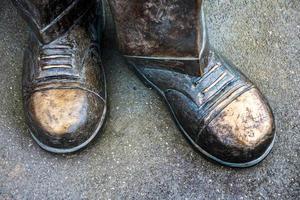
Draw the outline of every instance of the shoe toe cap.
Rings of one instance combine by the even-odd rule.
[[[226,162],[235,163],[243,163],[252,162],[262,157],[270,148],[274,138],[274,121],[272,113],[269,107],[258,90],[254,88],[243,94],[226,107],[221,113],[208,124],[205,132],[200,139],[200,141],[204,141],[203,145],[210,154]]]
[[[28,124],[34,137],[42,147],[57,149],[57,151],[67,151],[81,145],[94,137],[97,133],[102,125],[104,116],[106,111],[106,106],[104,100],[103,100],[93,93],[78,89],[52,89],[48,90],[36,92],[32,94],[25,107]]]

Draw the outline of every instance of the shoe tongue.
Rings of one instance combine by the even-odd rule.
[[[62,15],[62,13],[66,11],[66,9],[74,4],[74,0],[41,0],[31,0],[30,3],[32,8],[35,8],[36,12],[37,10],[39,14],[39,21],[42,27],[45,27],[54,22],[52,21],[56,19],[57,19],[58,16]]]
[[[28,1],[20,1],[17,5],[21,12],[25,13],[25,19],[29,24],[34,32],[37,38],[43,43],[49,43],[69,31],[69,29],[73,27],[75,23],[81,23],[86,20],[87,20],[89,15],[93,13],[97,6],[98,2],[97,0],[46,0],[32,0]],[[30,15],[27,14],[30,13]]]

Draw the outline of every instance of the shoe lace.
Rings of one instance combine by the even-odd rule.
[[[41,70],[62,69],[73,69],[73,65],[74,51],[72,45],[68,44],[57,44],[53,43],[55,44],[51,44],[43,46],[41,50],[39,59]]]
[[[208,69],[207,70],[204,74],[203,76],[196,77],[193,81],[193,85],[196,87],[201,83],[204,78],[208,76],[215,70],[221,66],[221,63],[217,62],[219,63],[214,64],[213,66]]]

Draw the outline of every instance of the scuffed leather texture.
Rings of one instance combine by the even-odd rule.
[[[265,153],[272,142],[274,137],[274,127],[273,115],[267,103],[257,88],[241,73],[236,68],[229,64],[216,54],[211,51],[210,60],[203,77],[193,76],[180,72],[168,69],[155,65],[151,66],[147,60],[139,59],[127,58],[129,63],[146,82],[159,91],[162,96],[164,96],[179,126],[192,142],[205,151],[215,157],[225,162],[236,163],[247,163],[259,158]]]
[[[42,32],[43,36],[32,27],[27,48],[24,55],[23,80],[23,94],[25,115],[27,123],[34,138],[42,148],[55,153],[68,153],[76,151],[86,146],[97,134],[100,130],[105,120],[107,108],[106,101],[107,96],[106,91],[106,83],[104,69],[101,63],[100,52],[100,43],[103,20],[102,9],[95,11],[103,5],[96,0],[88,1],[75,0],[71,1],[56,1],[14,0],[22,14],[29,14],[25,19],[30,25],[37,20],[39,32],[41,27],[48,26],[47,31]]]

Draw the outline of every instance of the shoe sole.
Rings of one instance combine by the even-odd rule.
[[[263,153],[263,155],[256,159],[252,161],[243,163],[237,163],[227,162],[216,157],[206,151],[197,144],[195,142],[184,129],[177,118],[163,91],[158,88],[157,86],[144,76],[142,72],[135,66],[132,64],[128,63],[130,68],[134,69],[133,70],[142,81],[145,85],[155,89],[158,94],[162,96],[167,104],[172,114],[174,120],[175,120],[176,124],[184,135],[193,146],[194,147],[203,155],[220,164],[228,167],[239,168],[246,168],[254,166],[263,161],[269,154],[274,146],[276,134],[275,134],[273,139],[270,145],[267,150]]]

